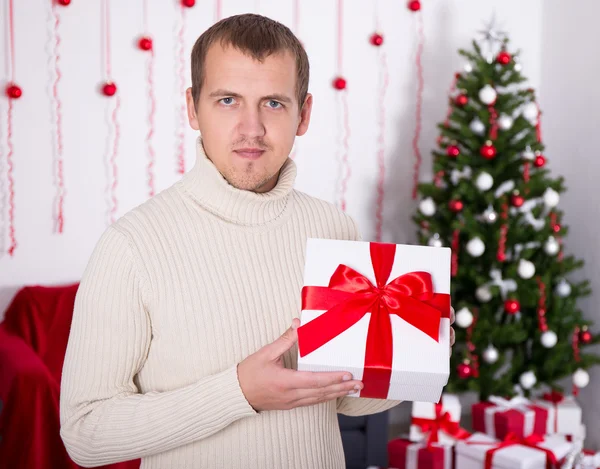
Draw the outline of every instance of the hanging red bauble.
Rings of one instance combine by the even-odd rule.
[[[557,224],[554,224],[552,228],[555,233],[559,233],[560,232],[562,228],[560,224],[556,223]]]
[[[57,0],[57,3],[62,6],[68,6],[71,2],[71,0]]]
[[[511,205],[518,208],[519,207],[521,207],[524,203],[525,200],[524,199],[521,195],[515,194],[514,193],[511,197],[510,202],[511,200]]]
[[[496,59],[499,64],[506,65],[511,61],[511,56],[508,52],[504,51],[503,51],[498,54],[497,59]]]
[[[181,0],[181,4],[186,7],[190,8],[194,6],[195,4],[195,0]]]
[[[421,8],[421,4],[419,0],[412,0],[408,2],[408,5],[407,5],[410,10],[414,12],[419,11]]]
[[[150,37],[144,36],[139,39],[138,43],[138,47],[142,50],[144,51],[148,51],[152,49],[153,45],[152,39]]]
[[[546,160],[544,156],[543,155],[540,155],[536,156],[534,161],[534,165],[539,168],[543,167],[546,163]]]
[[[487,141],[485,145],[481,147],[480,152],[481,156],[482,156],[486,159],[491,159],[495,158],[496,154],[496,148],[493,146],[491,141]]]
[[[505,311],[509,314],[513,314],[517,313],[520,309],[520,304],[517,300],[511,299],[505,301],[504,306]]]
[[[446,151],[448,156],[454,158],[458,157],[460,153],[460,150],[458,146],[454,145],[451,145],[447,147]]]
[[[336,77],[333,82],[333,85],[335,89],[339,90],[343,90],[346,88],[347,84],[346,80],[344,78],[340,77]]]
[[[472,376],[473,372],[473,368],[472,367],[467,360],[464,362],[458,365],[457,369],[458,377],[462,379],[466,379]]]
[[[12,99],[17,99],[21,97],[22,95],[22,89],[17,85],[13,83],[12,83],[7,86],[5,91],[7,96]]]
[[[456,97],[455,101],[456,105],[460,107],[464,107],[468,102],[468,96],[464,94],[460,94]]]
[[[381,46],[383,43],[383,39],[384,41],[383,35],[382,35],[378,33],[375,33],[371,35],[370,39],[370,43],[375,46]]]
[[[591,343],[593,337],[591,333],[588,329],[587,326],[583,326],[581,330],[579,339],[582,343],[587,344]]]
[[[449,201],[449,209],[454,212],[457,213],[463,210],[464,206],[464,203],[460,200],[456,199]]]
[[[114,96],[117,90],[116,84],[112,82],[106,82],[103,86],[102,91],[105,96],[110,96],[108,97]]]

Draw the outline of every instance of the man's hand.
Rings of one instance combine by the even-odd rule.
[[[294,319],[291,327],[280,337],[243,360],[238,366],[238,377],[241,388],[247,400],[256,411],[271,410],[285,410],[297,407],[312,405],[342,397],[362,389],[363,385],[360,381],[352,380],[351,374],[347,372],[306,372],[287,369],[283,366],[282,355],[290,349],[297,341],[297,329],[300,323],[298,319]]]

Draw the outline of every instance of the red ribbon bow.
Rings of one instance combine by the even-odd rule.
[[[558,404],[564,400],[564,396],[560,391],[553,390],[549,393],[543,393],[543,399],[552,403],[554,407],[554,432],[557,433],[558,431]]]
[[[426,443],[428,447],[439,441],[439,430],[458,440],[464,439],[470,436],[470,433],[460,427],[458,422],[451,421],[451,416],[449,412],[443,412],[443,405],[439,403],[435,405],[436,418],[430,419],[412,417],[412,424],[419,426],[422,432],[426,433],[429,432]]]
[[[558,463],[555,455],[550,449],[539,447],[539,443],[543,442],[544,438],[540,435],[534,434],[524,438],[520,438],[513,432],[507,434],[503,441],[496,443],[471,441],[466,444],[479,445],[496,445],[486,452],[485,463],[484,469],[492,469],[494,454],[499,450],[509,446],[518,445],[527,446],[542,451],[546,454],[546,469],[553,469]]]
[[[431,275],[426,272],[411,272],[400,276],[388,283],[394,261],[396,244],[370,243],[370,253],[377,286],[373,285],[368,278],[348,266],[340,264],[333,274],[327,287],[305,286],[302,291],[302,310],[328,310],[298,329],[299,351],[301,358],[319,348],[355,324],[367,313],[371,313],[367,338],[363,379],[364,387],[360,396],[386,399],[389,389],[393,352],[393,338],[390,315],[394,313],[435,340],[439,341],[439,325],[442,317],[449,318],[450,310],[450,295],[434,293]]]

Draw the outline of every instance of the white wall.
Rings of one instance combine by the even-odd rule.
[[[105,183],[106,99],[95,91],[101,78],[100,0],[76,1],[61,11],[61,95],[63,103],[66,189],[65,234],[52,234],[52,136],[46,44],[49,24],[47,0],[29,0],[16,3],[17,79],[25,93],[15,104],[14,124],[17,250],[14,258],[0,257],[0,311],[4,308],[16,290],[24,284],[54,284],[78,280],[95,243],[106,225]],[[424,157],[421,178],[431,178],[429,154],[437,136],[436,124],[445,118],[447,91],[454,72],[462,69],[463,61],[457,54],[458,47],[466,47],[493,10],[516,46],[522,49],[523,70],[533,87],[541,89],[541,100],[546,112],[544,123],[552,169],[569,177],[571,190],[565,198],[568,220],[574,227],[568,243],[582,255],[594,235],[591,215],[575,209],[576,202],[592,191],[582,192],[593,180],[590,173],[581,174],[568,158],[595,160],[594,139],[583,131],[598,121],[597,111],[589,104],[590,93],[575,84],[571,71],[584,78],[592,90],[592,56],[573,53],[581,47],[578,34],[589,34],[585,44],[593,44],[593,15],[580,15],[589,27],[581,29],[572,9],[571,32],[563,32],[557,28],[568,8],[567,2],[532,0],[424,0],[425,45],[424,58],[425,85],[421,147]],[[374,235],[373,207],[377,176],[376,158],[379,51],[367,42],[374,29],[374,8],[378,4],[391,80],[386,100],[386,162],[387,168],[384,239],[401,243],[414,240],[414,227],[410,219],[416,204],[411,198],[413,156],[410,144],[414,130],[415,78],[415,18],[400,0],[345,1],[344,73],[348,80],[351,136],[350,164],[353,174],[348,184],[348,212],[358,220],[366,240]],[[339,163],[336,159],[336,94],[329,84],[335,72],[336,0],[300,0],[299,31],[311,61],[311,91],[316,98],[310,133],[298,140],[298,189],[334,202]],[[119,157],[119,215],[146,199],[145,144],[147,105],[145,81],[145,55],[134,47],[134,40],[142,30],[142,2],[112,2],[113,71],[122,100]],[[155,42],[157,111],[155,147],[157,151],[157,189],[166,188],[176,180],[175,167],[176,78],[174,33],[177,23],[176,1],[150,3],[149,24]],[[224,16],[255,10],[292,26],[292,0],[223,0]],[[212,23],[214,2],[200,1],[187,14],[186,57],[198,35]],[[2,154],[6,156],[6,99],[0,99],[0,138]],[[186,136],[186,167],[193,165],[194,133],[188,129]],[[587,275],[599,284],[600,278],[588,251]],[[592,402],[590,390],[584,392],[585,403],[598,416],[600,404]],[[406,420],[406,406],[391,415],[394,423]],[[599,445],[600,431],[595,431],[593,442]],[[598,369],[594,374],[596,389],[600,381]],[[4,33],[0,50],[6,50]],[[563,98],[567,95],[577,98],[570,102]],[[585,304],[592,311],[592,299]],[[593,0],[585,4],[592,9]]]

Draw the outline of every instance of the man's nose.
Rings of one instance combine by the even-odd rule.
[[[239,130],[242,135],[249,139],[254,138],[264,137],[266,132],[260,110],[253,107],[246,107],[240,115]]]

